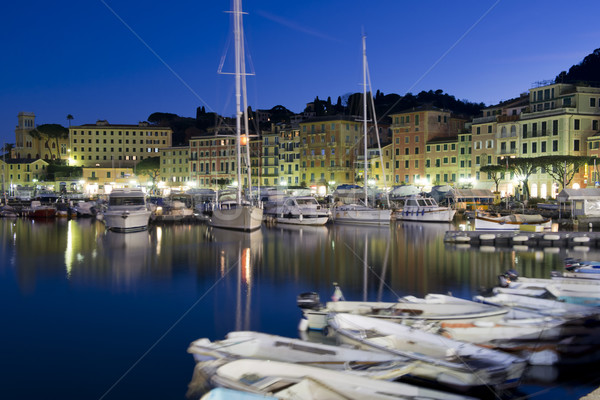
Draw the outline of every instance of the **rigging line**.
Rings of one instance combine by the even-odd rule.
[[[209,293],[223,280],[227,277],[230,272],[239,264],[240,260],[238,257],[238,260],[231,265],[223,275],[218,279],[194,302],[171,326],[147,349],[109,388],[99,399],[100,400],[104,399],[139,363],[174,329]]]
[[[451,51],[478,25],[495,7],[499,4],[501,0],[498,0],[493,4],[459,37],[429,68],[424,72],[409,88],[406,92],[407,94],[430,73]],[[379,119],[379,122],[388,115],[393,109],[405,96],[401,96]]]
[[[202,97],[180,76],[147,42],[146,43],[143,39],[136,31],[123,20],[120,15],[105,2],[105,0],[100,0],[101,3],[123,24],[144,46],[166,67],[187,89],[202,103],[212,112],[215,112]]]

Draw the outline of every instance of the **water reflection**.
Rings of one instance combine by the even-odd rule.
[[[78,329],[78,337],[98,340],[98,326],[103,327],[103,336],[119,332],[106,346],[120,349],[113,354],[98,354],[108,360],[98,367],[109,372],[115,357],[123,357],[122,369],[103,377],[108,382],[128,367],[145,350],[131,344],[152,343],[193,304],[190,314],[165,339],[170,345],[153,349],[155,357],[143,374],[145,380],[161,379],[171,392],[184,392],[190,372],[190,359],[183,349],[192,340],[202,337],[221,339],[232,330],[247,329],[295,337],[301,313],[296,306],[296,295],[306,291],[317,291],[324,301],[332,295],[334,282],[339,282],[348,300],[373,300],[392,301],[400,296],[450,292],[459,297],[470,298],[480,290],[496,285],[498,275],[513,268],[525,276],[547,278],[552,270],[561,268],[564,257],[600,259],[599,250],[592,248],[584,252],[569,248],[558,249],[558,253],[529,249],[496,248],[486,253],[477,248],[459,249],[443,243],[445,230],[459,227],[445,224],[400,223],[387,227],[355,227],[348,225],[331,225],[320,227],[265,227],[253,233],[229,231],[198,225],[171,225],[131,234],[105,232],[104,225],[91,219],[42,221],[0,219],[0,292],[3,302],[12,305],[6,317],[8,343],[15,344],[14,358],[30,351],[31,339],[27,332],[53,336],[55,340],[68,338],[56,352],[56,357],[67,357],[62,374],[49,375],[48,382],[61,382],[61,376],[69,375],[86,390],[97,385],[97,377],[71,365],[82,365],[80,347],[73,345],[71,331]],[[554,381],[555,371],[531,371],[537,381]],[[8,380],[28,375],[25,368],[15,368]],[[52,311],[52,319],[62,317],[61,324],[39,323],[48,320]],[[46,394],[56,398],[62,389],[51,387]],[[139,381],[133,381],[127,389],[140,390]],[[24,317],[31,328],[24,331]],[[169,359],[169,363],[157,363],[157,359]],[[168,372],[156,365],[169,365]],[[15,383],[14,393],[23,389]]]

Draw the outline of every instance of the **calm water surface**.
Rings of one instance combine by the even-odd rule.
[[[0,398],[30,399],[185,399],[195,362],[186,350],[190,342],[203,336],[217,341],[233,330],[253,330],[298,338],[297,325],[302,314],[296,305],[297,293],[316,290],[324,301],[332,295],[332,282],[339,282],[347,299],[394,301],[398,296],[448,292],[467,299],[496,284],[496,277],[511,267],[530,277],[549,277],[550,271],[561,268],[562,259],[567,256],[599,260],[598,252],[579,253],[567,250],[533,252],[457,250],[443,244],[444,232],[456,226],[402,223],[382,228],[334,226],[311,228],[264,227],[252,235],[212,229],[204,225],[179,225],[156,227],[147,232],[124,234],[106,232],[102,224],[93,220],[60,220],[52,221],[0,220],[0,302],[3,312],[0,346],[4,367],[0,379]],[[543,369],[532,371],[534,377],[520,386],[513,398],[576,399],[599,386],[597,365],[566,371]]]

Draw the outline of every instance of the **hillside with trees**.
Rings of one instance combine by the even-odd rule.
[[[598,87],[600,84],[600,48],[595,50],[587,56],[578,64],[571,66],[569,70],[560,72],[555,79],[555,83],[575,83],[579,84],[583,83]]]

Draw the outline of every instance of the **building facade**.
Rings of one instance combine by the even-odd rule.
[[[145,122],[141,122],[137,125],[116,125],[110,124],[106,121],[101,120],[91,124],[69,127],[69,157],[70,165],[88,167],[115,167],[120,168],[133,167],[140,161],[146,158],[160,156],[160,149],[172,147],[172,132],[171,128],[153,126]]]

